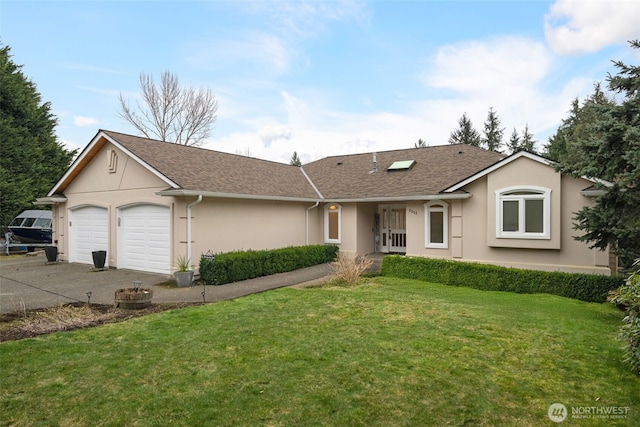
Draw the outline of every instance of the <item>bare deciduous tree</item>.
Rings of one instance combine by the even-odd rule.
[[[199,145],[210,135],[212,125],[217,120],[218,101],[212,90],[204,87],[197,88],[181,86],[177,75],[165,70],[161,76],[160,84],[156,85],[152,75],[144,72],[140,74],[141,101],[137,103],[137,112],[129,106],[122,94],[119,95],[120,107],[119,115],[130,123],[147,138],[157,138],[161,140],[184,145]]]

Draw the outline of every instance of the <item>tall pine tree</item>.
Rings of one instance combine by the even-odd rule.
[[[520,148],[530,152],[532,153],[536,153],[537,152],[535,146],[536,141],[534,140],[534,136],[530,133],[528,128],[528,124],[526,124],[524,129],[522,133],[521,143],[521,147]]]
[[[464,144],[471,145],[479,147],[481,143],[481,139],[480,135],[477,131],[473,126],[470,119],[466,115],[466,111],[458,122],[459,128],[452,132],[448,142],[451,144]]]
[[[35,85],[22,74],[21,67],[12,62],[9,47],[0,45],[0,153],[0,225],[6,225],[22,210],[33,207],[33,201],[38,197],[45,195],[66,170],[75,155],[75,151],[67,151],[57,141],[54,131],[57,121],[51,112],[49,102],[41,103],[41,96],[37,91]]]
[[[482,139],[483,148],[496,152],[500,152],[505,128],[501,128],[501,122],[498,117],[496,112],[491,107],[488,113],[487,118],[484,124],[484,136]]]
[[[512,154],[520,150],[521,148],[521,140],[516,128],[514,127],[507,144],[507,149],[510,154]]]
[[[640,258],[640,216],[639,212],[640,200],[640,66],[629,66],[616,60],[617,75],[607,77],[609,90],[624,96],[620,103],[606,102],[590,103],[588,107],[591,121],[584,132],[579,132],[565,140],[568,147],[579,152],[576,156],[561,158],[558,167],[560,171],[576,177],[585,176],[607,180],[612,185],[596,184],[604,193],[597,198],[595,206],[582,208],[575,216],[575,228],[585,233],[577,239],[590,243],[593,247],[604,249],[609,246],[619,255],[623,265],[629,267],[634,259]],[[636,40],[630,43],[633,48],[640,49],[640,42]]]

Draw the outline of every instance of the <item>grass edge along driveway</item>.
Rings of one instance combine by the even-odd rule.
[[[363,280],[359,287],[288,288],[206,306],[176,310],[95,328],[0,344],[0,425],[231,425],[327,425],[399,426],[432,425],[554,425],[547,416],[548,407],[555,402],[571,407],[628,407],[626,419],[584,418],[566,420],[567,425],[638,425],[640,421],[640,381],[622,361],[621,344],[614,339],[623,315],[610,305],[587,303],[549,295],[525,295],[484,291],[382,277]]]

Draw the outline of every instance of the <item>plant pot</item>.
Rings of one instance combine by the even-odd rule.
[[[103,269],[105,265],[106,257],[106,251],[102,250],[103,251],[93,251],[92,254],[94,266],[97,269]]]
[[[174,275],[176,282],[178,287],[188,287],[192,285],[194,273],[193,271],[186,271],[184,272],[175,272]]]
[[[47,260],[47,262],[52,263],[57,261],[58,252],[58,248],[55,246],[46,246],[44,249]]]
[[[150,306],[153,294],[152,289],[142,288],[137,289],[135,288],[123,288],[115,291],[115,306],[124,309],[142,309]]]

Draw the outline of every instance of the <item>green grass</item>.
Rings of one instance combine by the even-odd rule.
[[[563,425],[640,425],[640,381],[622,361],[621,344],[614,339],[623,315],[608,304],[587,303],[549,295],[524,295],[473,290],[391,278],[373,278],[354,288],[327,287],[303,289],[283,289],[226,302],[156,314],[101,327],[0,344],[0,425],[227,426],[319,426],[513,425],[524,426],[555,425],[546,417],[549,405],[558,401],[568,407],[630,407],[626,420],[568,419]]]

